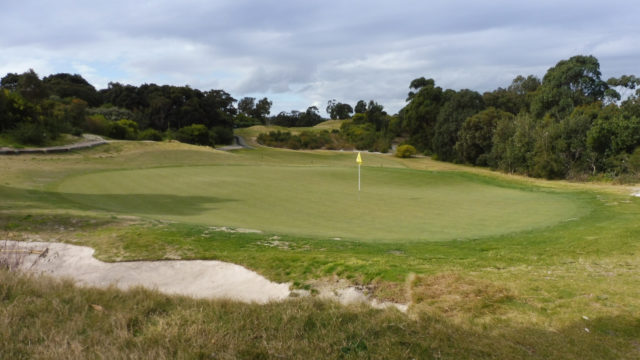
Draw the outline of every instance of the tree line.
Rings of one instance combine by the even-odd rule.
[[[290,136],[283,132],[264,135],[261,140],[272,145],[296,148],[352,148],[386,152],[395,144],[410,144],[420,152],[440,160],[489,167],[507,172],[547,178],[580,178],[597,175],[620,177],[640,175],[640,81],[634,74],[602,80],[599,61],[593,56],[578,55],[559,62],[548,70],[542,79],[533,75],[518,76],[506,87],[482,93],[467,89],[457,90],[440,88],[433,79],[422,77],[410,82],[405,106],[396,114],[390,116],[378,102],[359,100],[354,106],[331,99],[325,109],[331,119],[343,120],[339,132]],[[270,117],[272,102],[266,98],[258,99],[247,97],[237,100],[223,90],[202,91],[185,86],[146,84],[139,86],[110,83],[106,89],[97,90],[79,75],[55,74],[40,79],[34,70],[21,74],[9,73],[0,80],[0,136],[10,136],[19,143],[39,145],[64,133],[92,132],[114,138],[159,140],[166,137],[203,145],[223,144],[232,141],[233,128],[261,124],[270,125],[311,127],[325,120],[315,105],[303,111],[282,112]]]
[[[405,106],[395,115],[388,115],[376,101],[359,101],[355,108],[330,99],[326,111],[335,119],[347,119],[341,124],[340,139],[334,139],[328,146],[348,142],[358,149],[387,152],[392,143],[412,145],[420,152],[439,160],[488,167],[506,172],[553,179],[563,178],[584,179],[593,176],[634,180],[640,176],[640,79],[633,75],[625,75],[604,80],[601,74],[599,61],[593,56],[578,55],[559,62],[548,70],[542,79],[532,75],[515,77],[508,87],[482,93],[467,89],[458,90],[444,89],[436,85],[434,80],[423,77],[411,80]],[[267,133],[263,139],[274,144],[300,146],[300,138],[276,133],[272,140]],[[318,141],[305,141],[301,144],[318,144]]]
[[[579,55],[559,62],[548,70],[541,80],[533,75],[516,77],[509,86],[481,94],[467,89],[456,91],[437,87],[433,79],[418,78],[411,82],[406,106],[399,112],[400,132],[418,150],[445,161],[487,166],[507,172],[547,178],[581,178],[598,174],[614,177],[625,176],[636,176],[640,174],[640,92],[636,89],[640,84],[640,80],[631,74],[603,81],[598,60],[594,57]],[[629,95],[623,98],[621,93]]]

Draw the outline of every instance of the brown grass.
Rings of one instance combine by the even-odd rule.
[[[586,334],[580,321],[552,331],[526,326],[501,326],[498,330],[485,329],[476,330],[455,323],[432,308],[428,311],[413,311],[410,317],[395,310],[375,310],[365,306],[342,306],[336,303],[309,298],[261,305],[171,297],[140,288],[124,292],[112,288],[107,290],[76,288],[71,282],[16,274],[0,270],[0,359],[72,359],[76,358],[141,359],[466,359],[631,359],[640,356],[637,343],[640,322],[633,318],[592,318],[593,331]],[[476,284],[469,279],[451,274],[425,278],[415,277],[413,293],[423,304],[429,300],[420,296],[435,296],[436,302],[451,298],[451,289],[461,297],[470,296],[469,301],[477,305],[485,295],[492,301],[501,301],[510,292],[486,283]]]
[[[471,278],[452,273],[442,273],[437,275],[425,276],[412,276],[408,283],[411,302],[422,311],[427,311],[431,313],[439,313],[447,317],[477,317],[490,314],[494,316],[498,315],[503,304],[515,300],[516,296],[513,291],[485,280]]]

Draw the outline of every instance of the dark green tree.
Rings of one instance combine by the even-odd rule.
[[[50,94],[59,96],[61,98],[77,98],[83,100],[93,107],[99,106],[101,102],[101,98],[97,90],[80,75],[76,74],[72,75],[67,73],[60,73],[47,76],[41,80]]]
[[[326,111],[330,116],[331,119],[338,119],[342,120],[350,118],[353,112],[353,108],[348,104],[338,102],[334,99],[328,101]]]
[[[433,79],[428,79],[420,78],[412,81],[410,88],[418,92],[410,91],[408,97],[409,103],[401,110],[400,115],[403,131],[409,135],[409,142],[415,146],[421,151],[433,151],[432,143],[435,126],[440,108],[444,99],[444,95],[441,87],[436,87]],[[419,89],[415,87],[419,85]]]
[[[576,106],[604,100],[606,91],[610,88],[601,78],[600,66],[596,57],[579,55],[559,62],[553,67],[548,70],[544,77],[541,85],[536,92],[531,105],[531,111],[537,117],[541,118],[546,114],[552,115],[555,119],[559,119],[571,113]],[[608,92],[610,97],[612,92]]]
[[[29,71],[22,74],[19,78],[17,88],[18,93],[24,98],[28,101],[36,103],[41,101],[48,97],[48,92],[43,83],[33,69],[30,69]]]
[[[458,134],[465,120],[469,117],[484,109],[484,102],[482,97],[479,93],[466,89],[453,93],[442,106],[438,114],[437,121],[435,125],[433,138],[432,142],[433,146],[433,152],[437,155],[438,159],[446,161],[461,161],[455,149],[455,145],[458,140]]]
[[[528,174],[530,167],[530,160],[532,156],[535,144],[533,134],[535,133],[536,127],[536,121],[529,113],[520,113],[513,120],[507,117],[503,117],[498,120],[496,126],[493,139],[493,145],[489,160],[489,164],[493,167],[509,173],[515,173]]]
[[[251,97],[244,97],[238,101],[238,106],[237,104],[238,111],[246,115],[251,116],[253,115],[255,108],[255,98]]]
[[[494,133],[498,122],[501,121],[513,122],[514,114],[490,107],[466,119],[462,126],[458,135],[458,141],[455,146],[455,149],[458,153],[459,158],[464,162],[476,165],[485,166],[489,164],[489,156],[492,150]]]

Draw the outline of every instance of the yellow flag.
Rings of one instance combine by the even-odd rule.
[[[359,151],[357,157],[356,161],[358,164],[362,164],[362,161],[360,152]]]

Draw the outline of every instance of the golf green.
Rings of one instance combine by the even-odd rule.
[[[165,220],[221,226],[255,229],[271,233],[331,238],[355,239],[365,241],[435,241],[476,238],[549,226],[579,217],[589,211],[580,200],[572,194],[547,191],[536,188],[519,188],[467,174],[372,167],[362,167],[362,190],[357,192],[357,167],[333,166],[223,165],[209,166],[171,167],[100,172],[70,177],[60,183],[57,189],[66,199],[89,208]]]

